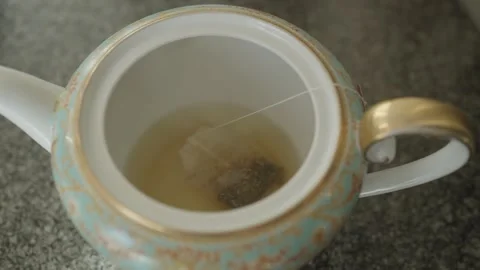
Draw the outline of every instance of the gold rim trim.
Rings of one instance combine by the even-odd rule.
[[[365,154],[374,144],[393,136],[409,134],[416,134],[450,138],[455,138],[467,146],[472,154],[475,150],[475,141],[473,128],[470,123],[467,116],[459,109],[449,104],[434,100],[424,98],[406,97],[381,102],[370,108],[364,115],[361,121],[359,132],[360,145]]]
[[[200,241],[217,241],[257,235],[288,220],[290,221],[300,219],[304,208],[312,203],[325,186],[335,179],[335,174],[341,166],[344,157],[347,150],[345,143],[347,142],[346,136],[348,132],[348,113],[346,97],[341,94],[340,84],[335,77],[335,73],[324,54],[317,49],[316,45],[309,41],[307,37],[286,21],[263,12],[241,7],[229,6],[207,5],[185,7],[163,12],[156,17],[149,19],[138,25],[133,29],[119,37],[113,37],[114,41],[96,58],[92,59],[92,66],[78,90],[78,96],[72,112],[72,139],[74,148],[72,153],[86,182],[93,188],[89,189],[100,197],[108,205],[128,220],[155,233],[178,239]],[[336,90],[340,106],[340,130],[335,155],[327,172],[319,183],[303,200],[290,210],[262,224],[256,226],[230,232],[210,234],[180,231],[162,226],[138,214],[122,204],[110,194],[98,180],[88,165],[81,141],[79,130],[80,109],[83,101],[84,94],[93,74],[103,60],[115,47],[134,34],[153,24],[175,17],[188,14],[193,14],[202,12],[218,12],[239,14],[253,17],[264,21],[281,28],[295,37],[303,43],[318,57],[328,72]]]

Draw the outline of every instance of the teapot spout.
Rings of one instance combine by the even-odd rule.
[[[64,88],[45,81],[25,73],[1,66],[0,67],[0,114],[15,124],[45,149],[50,152],[52,137],[51,131],[54,109],[54,105],[57,98],[64,90]]]

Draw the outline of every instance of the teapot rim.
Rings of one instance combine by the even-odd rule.
[[[261,233],[284,222],[297,219],[306,214],[303,210],[315,200],[325,185],[335,180],[339,167],[334,164],[341,164],[347,149],[345,144],[349,130],[347,117],[348,111],[345,97],[340,94],[341,90],[333,69],[322,52],[317,49],[317,45],[307,38],[304,33],[300,33],[298,29],[282,20],[261,12],[244,8],[219,5],[205,5],[185,7],[166,11],[140,21],[135,27],[128,29],[128,33],[119,35],[103,50],[96,49],[98,53],[84,70],[88,72],[80,86],[74,74],[67,87],[71,91],[78,88],[78,98],[72,110],[72,121],[70,125],[71,129],[72,147],[71,152],[78,163],[79,169],[94,192],[98,194],[109,206],[128,220],[158,233],[181,237],[192,237],[206,239],[228,238]],[[329,161],[326,170],[316,184],[304,197],[282,213],[261,223],[238,229],[216,232],[201,232],[180,230],[162,225],[148,218],[137,213],[121,202],[105,189],[89,166],[82,146],[80,132],[80,114],[83,95],[93,74],[100,63],[117,45],[130,36],[156,22],[181,14],[187,14],[200,11],[215,11],[228,12],[250,16],[275,25],[292,35],[309,48],[316,56],[318,61],[326,70],[338,100],[340,124],[332,157]]]

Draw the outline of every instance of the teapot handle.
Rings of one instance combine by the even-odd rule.
[[[368,110],[360,121],[359,132],[359,144],[367,160],[375,163],[390,162],[395,155],[395,136],[416,134],[451,139],[447,145],[433,154],[407,164],[377,172],[367,174],[364,180],[360,197],[366,197],[386,193],[419,185],[445,176],[461,168],[475,151],[475,142],[474,131],[465,114],[454,106],[430,99],[408,97],[385,101],[375,105]]]
[[[0,114],[15,124],[35,141],[48,151],[50,151],[52,137],[51,130],[55,103],[57,98],[64,90],[64,88],[45,81],[28,74],[8,68],[0,66]]]

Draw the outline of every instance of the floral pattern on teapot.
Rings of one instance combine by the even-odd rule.
[[[346,109],[348,123],[343,129],[344,140],[341,145],[344,149],[344,154],[335,166],[336,168],[331,178],[325,180],[321,189],[307,205],[302,205],[295,214],[261,233],[257,233],[198,241],[193,238],[176,236],[154,232],[124,217],[109,205],[88,182],[85,175],[69,148],[70,141],[69,124],[71,113],[80,93],[83,89],[94,66],[118,39],[146,22],[164,14],[156,14],[135,23],[115,35],[106,41],[86,59],[71,79],[66,91],[59,99],[55,107],[54,140],[52,146],[52,163],[55,182],[69,216],[84,238],[102,255],[123,269],[152,269],[225,270],[296,269],[326,247],[340,228],[356,203],[366,171],[366,167],[356,141],[356,124],[363,114],[363,104],[357,93],[342,88],[354,89],[352,82],[342,66],[333,55],[302,31],[279,19],[269,18],[293,29],[300,35],[309,40],[324,58],[323,61],[337,82],[337,88]],[[262,17],[269,16],[255,11],[233,8],[240,12]]]

